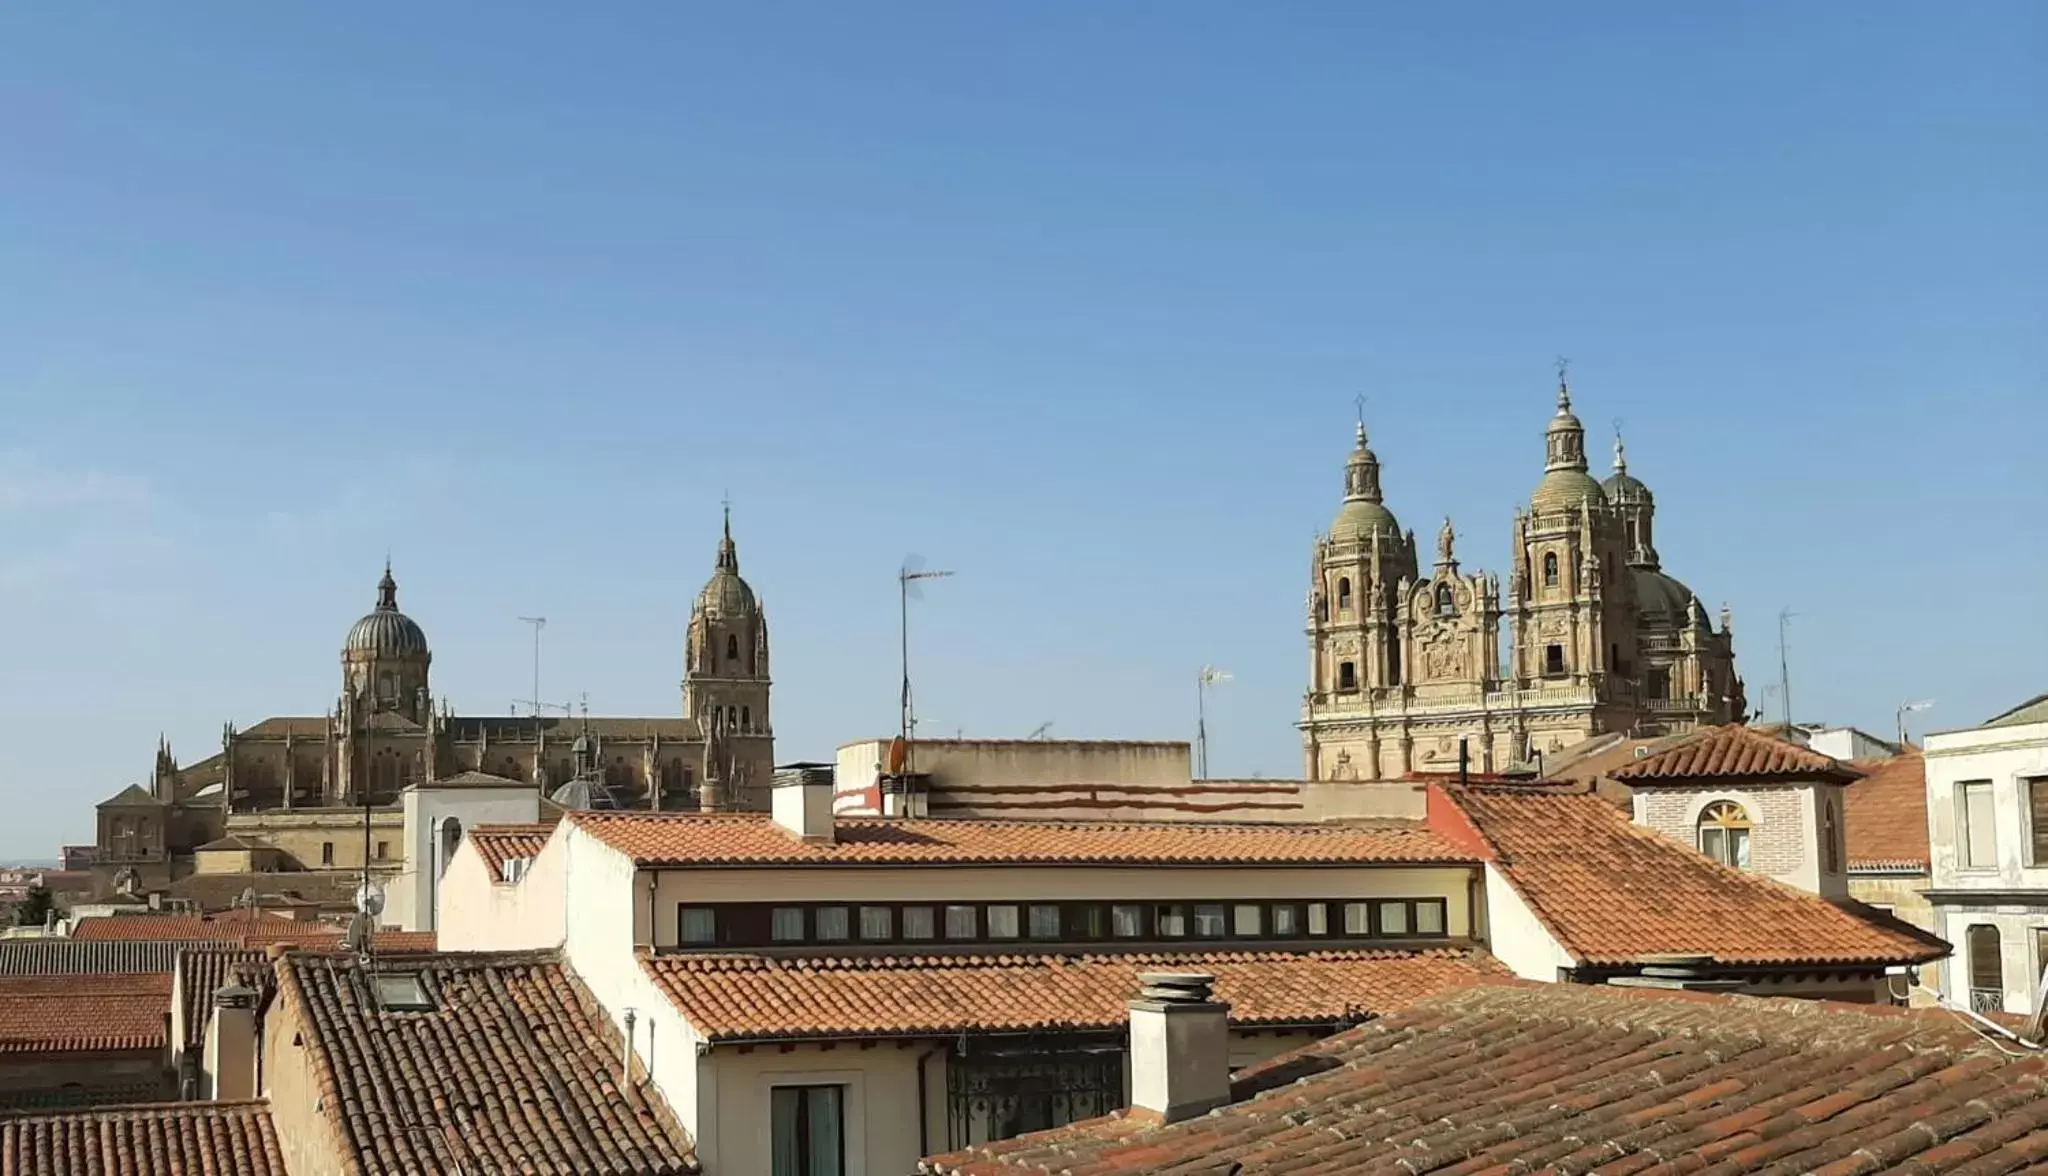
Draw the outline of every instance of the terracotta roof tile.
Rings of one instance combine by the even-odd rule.
[[[1595,795],[1507,788],[1445,791],[1496,853],[1494,864],[1559,943],[1584,965],[1623,965],[1649,953],[1708,953],[1727,964],[1866,964],[1922,962],[1948,954],[1925,939],[1871,924],[1831,902],[1757,874],[1720,865],[1654,831],[1637,826]]]
[[[1737,724],[1707,728],[1671,746],[1611,771],[1612,778],[1636,786],[1704,778],[1820,778],[1848,782],[1862,774],[1846,764],[1793,742]]]
[[[1857,766],[1866,773],[1862,780],[1844,793],[1844,829],[1849,869],[1928,870],[1930,861],[1924,754],[1914,749],[1884,760],[1859,762]]]
[[[1195,969],[1217,976],[1216,992],[1233,1004],[1231,1019],[1238,1024],[1333,1024],[1356,1016],[1362,1010],[1381,1011],[1454,986],[1507,978],[1509,973],[1486,953],[1459,948],[1415,951],[1249,952],[1133,954],[811,958],[686,954],[643,957],[643,969],[692,1025],[709,1040],[814,1038],[1120,1028],[1128,1023],[1127,1004],[1138,992],[1138,972]]]
[[[226,945],[211,945],[182,952],[177,957],[177,991],[182,1008],[183,1047],[190,1048],[202,1045],[215,993],[232,982],[249,987],[266,997],[273,987],[273,975],[264,950]]]
[[[382,963],[377,973],[416,975],[433,1007],[418,1011],[387,1009],[369,995],[360,961],[352,955],[287,952],[276,961],[278,995],[271,1016],[297,1015],[328,1115],[365,1176],[504,1169],[542,1176],[603,1172],[621,1176],[669,1176],[697,1171],[689,1139],[651,1085],[641,1081],[630,1100],[617,1087],[622,1043],[608,1018],[569,968],[552,953],[441,955]]]
[[[165,1042],[165,1021],[170,1005],[171,979],[168,973],[14,976],[0,978],[0,1054],[57,1053],[142,1050],[162,1047]]]
[[[180,950],[207,941],[111,940],[53,939],[0,939],[0,976],[99,973],[171,973]]]
[[[88,1111],[26,1113],[0,1116],[0,1176],[288,1176],[265,1102],[213,1102],[96,1109]]]
[[[643,865],[937,865],[1156,864],[1160,865],[1421,863],[1467,861],[1469,857],[1422,828],[1146,823],[1108,823],[1006,820],[839,818],[833,844],[805,843],[760,813],[708,814],[580,811],[568,815],[576,826]]]
[[[1233,1083],[1239,1102],[1171,1126],[1121,1113],[926,1160],[921,1171],[970,1176],[1102,1176],[1147,1173],[1380,1173],[1499,1174],[1523,1172],[1622,1173],[2004,1173],[2048,1160],[2048,1058],[2007,1059],[1948,1015],[1780,1000],[1636,992],[1566,985],[1480,986],[1438,996],[1297,1051],[1270,1080]]]
[[[346,928],[331,922],[287,918],[270,913],[245,909],[212,916],[171,916],[139,915],[97,916],[80,921],[71,939],[80,942],[150,941],[209,942],[245,947],[289,943],[304,947],[324,947],[338,944]],[[434,951],[437,941],[435,933],[379,930],[372,943],[376,950],[388,952]]]
[[[83,941],[120,940],[238,940],[246,929],[199,916],[147,915],[114,915],[89,917],[79,920],[73,929],[72,938]]]
[[[504,862],[511,859],[531,859],[536,856],[552,834],[556,826],[554,822],[507,825],[480,825],[469,829],[468,838],[476,847],[493,881],[502,881]]]

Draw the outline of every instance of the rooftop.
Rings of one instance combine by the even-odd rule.
[[[171,979],[167,973],[11,976],[0,978],[0,1054],[16,1055],[161,1049],[165,1043],[165,1017],[170,1005]]]
[[[555,829],[555,824],[551,822],[513,825],[478,825],[469,830],[468,839],[474,844],[492,879],[502,881],[504,862],[514,859],[530,859],[536,857]]]
[[[2006,727],[2048,722],[2048,693],[2044,693],[1986,721],[1984,727]]]
[[[1108,823],[1013,820],[840,818],[833,843],[807,843],[760,813],[715,814],[578,811],[568,817],[578,827],[643,866],[730,865],[1334,865],[1465,862],[1471,857],[1419,826],[1381,827]]]
[[[535,1176],[604,1172],[627,1176],[677,1176],[698,1171],[689,1140],[652,1086],[641,1082],[632,1098],[621,1093],[617,1079],[623,1044],[611,1023],[576,976],[554,953],[444,954],[382,965],[378,974],[416,977],[427,1008],[380,1005],[354,956],[290,951],[276,960],[277,998],[271,1015],[297,1015],[324,1110],[363,1176],[484,1170],[482,1160]]]
[[[179,951],[192,943],[174,940],[112,940],[102,941],[59,938],[37,939],[0,939],[0,976],[65,974],[152,973],[169,974]]]
[[[1480,986],[1437,996],[1237,1075],[1232,1105],[1170,1126],[1124,1112],[924,1161],[922,1172],[964,1176],[1155,1173],[1661,1173],[2002,1173],[2036,1169],[2048,1159],[2048,1063],[2039,1054],[2011,1060],[1945,1013],[1560,985]]]
[[[1722,964],[1780,966],[1805,964],[1876,965],[1929,961],[1949,954],[1944,944],[1891,926],[1878,926],[1832,902],[1765,877],[1719,864],[1658,833],[1638,826],[1596,795],[1518,788],[1448,789],[1447,795],[1494,854],[1493,863],[1550,933],[1581,964],[1595,967],[1629,965],[1649,953],[1706,953]]]
[[[1140,972],[1194,970],[1215,975],[1218,998],[1232,1002],[1231,1021],[1241,1025],[1332,1025],[1407,1003],[1429,993],[1509,975],[1490,955],[1469,948],[1408,951],[1256,952],[821,958],[773,958],[751,955],[684,955],[643,957],[643,969],[691,1024],[709,1041],[931,1035],[1123,1029]]]
[[[211,1013],[214,994],[231,982],[243,985],[266,997],[273,987],[273,977],[264,949],[210,944],[180,953],[177,959],[176,991],[182,1007],[182,1047],[191,1048],[202,1044]]]
[[[1926,871],[1930,865],[1924,754],[1915,748],[1883,760],[1860,762],[1865,777],[1844,795],[1844,827],[1850,871],[1915,870]]]
[[[266,1104],[259,1102],[207,1102],[0,1115],[0,1176],[288,1176]]]
[[[306,948],[338,945],[346,929],[335,923],[288,918],[266,912],[243,909],[209,916],[165,915],[129,915],[99,916],[80,920],[71,939],[82,942],[143,941],[170,940],[217,943],[238,946],[262,946],[274,943],[290,943]],[[410,952],[433,951],[436,945],[435,933],[381,930],[374,933],[373,949],[384,952]]]
[[[1612,771],[1611,777],[1631,786],[1732,777],[1775,780],[1820,778],[1845,783],[1861,778],[1861,771],[1794,742],[1738,724],[1728,724],[1702,730],[1674,744]]]

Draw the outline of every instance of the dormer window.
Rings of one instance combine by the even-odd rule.
[[[421,976],[415,972],[374,974],[370,977],[372,989],[378,1004],[384,1011],[430,1011],[436,1006],[425,988]]]
[[[1724,865],[1746,870],[1750,863],[1751,822],[1742,806],[1730,801],[1721,801],[1710,805],[1702,812],[1698,825],[1698,847],[1704,855]]]

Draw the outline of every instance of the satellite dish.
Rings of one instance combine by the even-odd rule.
[[[354,896],[354,906],[357,911],[371,918],[379,916],[384,910],[386,898],[384,888],[374,882],[365,882],[356,889]]]
[[[903,772],[907,756],[907,745],[905,740],[899,736],[891,739],[887,757],[887,772],[892,775],[897,775]]]

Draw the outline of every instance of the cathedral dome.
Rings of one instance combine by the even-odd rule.
[[[1614,472],[1601,485],[1606,498],[1616,506],[1650,505],[1654,501],[1652,493],[1645,484],[1628,473],[1624,444],[1618,435],[1614,447]]]
[[[697,609],[711,618],[735,619],[757,612],[758,605],[754,592],[739,573],[735,545],[730,532],[730,518],[728,513],[713,575],[697,597]]]
[[[1670,616],[1675,623],[1685,617],[1695,594],[1683,583],[1655,568],[1637,566],[1630,568],[1639,611],[1646,616],[1660,613]]]
[[[344,653],[386,656],[413,656],[429,654],[428,644],[423,629],[413,620],[398,610],[396,602],[396,585],[388,563],[378,587],[378,600],[374,610],[359,620],[350,630],[344,643]]]
[[[1532,508],[1538,511],[1577,510],[1583,503],[1598,507],[1606,505],[1607,499],[1600,483],[1583,470],[1553,470],[1546,473],[1531,497]]]
[[[1539,512],[1579,509],[1583,505],[1606,506],[1607,500],[1600,483],[1587,472],[1583,425],[1572,412],[1568,387],[1560,375],[1557,398],[1557,410],[1546,430],[1547,461],[1545,474],[1531,497],[1532,510]]]
[[[1331,527],[1331,537],[1338,541],[1355,541],[1369,544],[1375,534],[1391,542],[1401,541],[1402,532],[1395,516],[1384,504],[1380,483],[1380,467],[1378,459],[1368,444],[1362,419],[1357,428],[1355,446],[1347,462],[1346,497]]]

